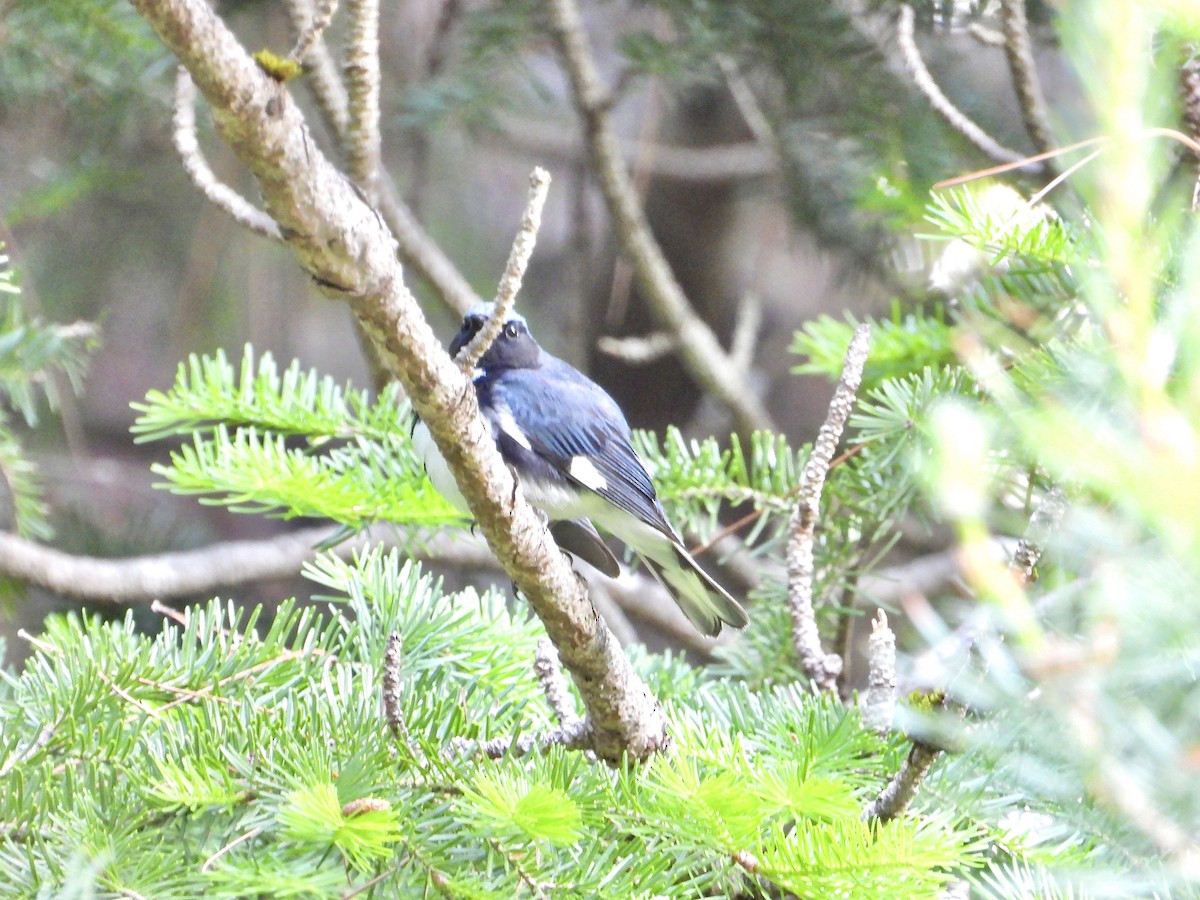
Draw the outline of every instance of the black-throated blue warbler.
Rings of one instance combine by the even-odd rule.
[[[479,406],[503,459],[515,472],[527,500],[547,515],[558,543],[612,577],[619,572],[617,562],[591,525],[592,521],[628,545],[669,592],[687,617],[701,632],[714,637],[725,623],[741,629],[749,620],[738,602],[697,564],[666,517],[648,473],[632,446],[629,424],[616,402],[599,386],[573,367],[542,349],[531,336],[525,317],[512,313],[477,365],[474,380]],[[466,513],[468,507],[424,423],[415,423],[413,442],[437,491]],[[494,304],[483,302],[470,310],[449,349],[453,356],[474,337],[493,313]]]

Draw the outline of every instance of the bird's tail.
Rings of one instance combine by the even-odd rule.
[[[666,548],[652,557],[644,553],[639,554],[649,570],[668,591],[689,620],[704,634],[715,638],[724,623],[740,629],[748,624],[747,614],[741,605],[703,569],[684,548],[671,542],[669,553]]]

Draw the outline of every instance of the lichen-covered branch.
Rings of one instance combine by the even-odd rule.
[[[868,728],[885,736],[891,729],[895,712],[897,679],[896,670],[896,638],[888,623],[886,614],[881,608],[872,623],[872,632],[868,640],[868,682],[861,706],[863,721]]]
[[[381,697],[384,718],[395,739],[407,745],[411,743],[402,702],[402,687],[400,672],[403,650],[403,638],[399,632],[392,632],[388,634],[383,664]]]
[[[503,328],[512,309],[535,245],[550,182],[550,174],[538,166],[530,175],[530,189],[525,212],[511,247],[505,270],[499,284],[492,315],[475,336],[458,351],[456,361],[464,372],[471,372]]]
[[[658,324],[670,334],[690,375],[731,412],[739,431],[775,429],[768,412],[742,372],[738,371],[708,325],[696,314],[678,282],[651,231],[635,187],[625,167],[610,117],[611,98],[603,87],[574,0],[547,0],[553,34],[571,83],[574,102],[584,122],[588,145],[618,241],[632,266],[639,285]]]
[[[884,789],[863,811],[862,816],[863,821],[874,821],[887,822],[902,815],[915,796],[920,785],[935,761],[941,754],[941,750],[920,742],[914,742],[907,756],[894,777]]]
[[[821,645],[813,600],[815,530],[818,521],[820,501],[826,476],[846,423],[855,403],[869,349],[870,327],[864,323],[856,329],[849,345],[843,370],[823,424],[802,473],[797,502],[789,527],[790,534],[786,553],[790,604],[792,617],[793,644],[802,669],[820,690],[834,691],[844,664],[837,654],[826,654]]]
[[[403,278],[393,239],[382,219],[319,149],[287,88],[262,71],[205,0],[130,0],[188,71],[211,108],[217,132],[257,180],[266,210],[277,223],[297,261],[327,296],[347,302],[426,423],[493,552],[543,623],[564,664],[575,679],[587,709],[586,743],[603,759],[644,758],[668,745],[667,726],[661,709],[591,605],[584,586],[553,543],[539,516],[521,496],[480,415],[473,387],[440,345]]]

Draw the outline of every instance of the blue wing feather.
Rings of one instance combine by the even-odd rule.
[[[490,386],[498,398],[507,405],[515,421],[537,454],[547,461],[561,475],[580,487],[592,489],[571,476],[569,469],[573,458],[585,456],[605,479],[605,486],[595,492],[611,503],[677,540],[658,502],[653,483],[632,446],[629,426],[619,406],[604,390],[566,363],[543,352],[540,369],[513,369],[504,371]]]

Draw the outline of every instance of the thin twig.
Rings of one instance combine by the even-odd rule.
[[[253,827],[222,847],[207,858],[200,868],[201,873],[209,871],[216,861],[242,843],[252,839],[265,829],[265,824]]]
[[[560,725],[564,727],[574,727],[579,718],[575,703],[561,669],[557,652],[553,644],[545,637],[538,642],[534,663],[534,671],[546,697],[548,704],[554,713]]]
[[[1184,125],[1193,140],[1200,141],[1200,47],[1193,45],[1191,49],[1192,55],[1180,68],[1180,90]],[[1192,164],[1195,180],[1193,189],[1192,204],[1193,212],[1200,210],[1200,152],[1192,150]]]
[[[308,24],[298,31],[296,41],[289,55],[295,61],[303,63],[332,20],[338,5],[338,0],[317,0]],[[288,3],[296,0],[287,0]]]
[[[747,292],[739,308],[736,322],[730,343],[730,358],[738,371],[746,373],[750,371],[762,321],[762,303],[755,292]]]
[[[218,208],[225,212],[241,225],[262,236],[281,242],[282,236],[276,222],[227,185],[218,180],[201,151],[197,135],[195,113],[196,89],[186,69],[179,67],[176,74],[173,129],[173,140],[187,174],[195,186]]]
[[[716,60],[739,112],[757,143],[777,154],[779,145],[776,133],[749,84],[733,58],[725,54],[718,54]]]
[[[1048,109],[1037,74],[1028,26],[1025,0],[1001,0],[1001,20],[1004,37],[1004,47],[1025,128],[1037,150],[1044,152],[1052,149],[1056,146],[1050,125]]]
[[[506,267],[498,287],[494,309],[490,318],[474,337],[459,352],[455,360],[464,372],[471,372],[503,328],[513,307],[537,239],[542,213],[550,185],[550,175],[544,168],[536,167],[530,175],[530,190],[525,212],[512,245]]]
[[[0,768],[0,778],[4,778],[19,764],[30,758],[33,754],[47,746],[53,737],[59,722],[44,726],[34,740],[22,750],[14,750]]]
[[[674,339],[682,361],[693,378],[730,411],[740,431],[775,430],[765,406],[740,372],[735,372],[728,355],[708,325],[698,316],[685,295],[651,231],[636,190],[622,160],[610,117],[611,98],[603,87],[574,0],[547,0],[554,37],[571,83],[574,102],[583,120],[596,172],[620,245],[632,266],[655,319]]]
[[[834,691],[844,661],[836,654],[826,654],[821,645],[813,601],[814,557],[815,532],[824,482],[846,422],[853,408],[869,349],[870,326],[862,323],[855,331],[847,351],[843,370],[823,424],[802,473],[797,502],[789,527],[790,535],[786,553],[794,645],[802,668],[820,690]]]
[[[675,344],[671,336],[663,332],[654,332],[644,336],[633,336],[618,338],[604,335],[597,340],[597,347],[601,352],[632,364],[648,364],[664,357],[675,349]]]
[[[283,0],[296,36],[296,46],[300,48],[306,34],[311,34],[311,44],[307,49],[303,58],[296,57],[293,50],[293,57],[305,62],[306,74],[304,82],[312,92],[324,119],[340,146],[344,143],[349,121],[348,96],[338,67],[324,40],[323,31],[316,28],[315,24],[328,0],[318,0],[320,5],[315,7],[313,0]]]
[[[553,746],[560,745],[568,749],[584,749],[590,744],[589,726],[585,720],[577,719],[571,725],[559,727],[540,735],[522,734],[515,739],[502,737],[485,740],[468,739],[459,737],[452,739],[448,749],[450,755],[466,756],[478,754],[494,760],[508,755],[523,756],[535,750],[544,751]]]
[[[349,121],[343,140],[350,176],[374,203],[378,194],[378,180],[381,164],[380,104],[381,82],[379,55],[379,0],[349,0],[347,6],[350,22],[343,68],[349,101]]]
[[[864,810],[862,814],[863,821],[874,821],[887,822],[903,814],[914,797],[921,783],[935,761],[942,754],[941,750],[918,741],[914,741],[909,753],[894,777],[884,789]]]
[[[400,669],[402,661],[403,641],[401,634],[397,632],[391,632],[388,636],[383,664],[382,683],[382,703],[384,718],[395,739],[407,745],[411,745],[411,737],[407,728],[403,705]]]
[[[643,139],[637,142],[619,138],[619,148],[624,165],[631,167],[638,165],[646,174],[684,181],[709,182],[737,181],[776,175],[780,172],[778,160],[768,149],[753,141],[697,147],[658,143],[650,145]],[[564,129],[561,121],[538,121],[525,118],[517,119],[497,112],[498,128],[494,140],[503,147],[525,159],[535,152],[544,160],[560,162],[564,165],[576,163],[588,153],[577,134]]]
[[[914,14],[911,6],[904,4],[900,8],[897,29],[897,42],[905,67],[917,88],[926,98],[930,105],[952,128],[963,136],[988,157],[1001,163],[1014,164],[1032,174],[1040,174],[1044,166],[1026,161],[1026,155],[1001,145],[948,99],[927,68],[916,45],[914,33]]]
[[[896,641],[895,636],[888,624],[886,613],[881,608],[872,623],[872,632],[868,640],[868,683],[862,704],[863,723],[878,734],[885,735],[891,730],[896,703]]]

